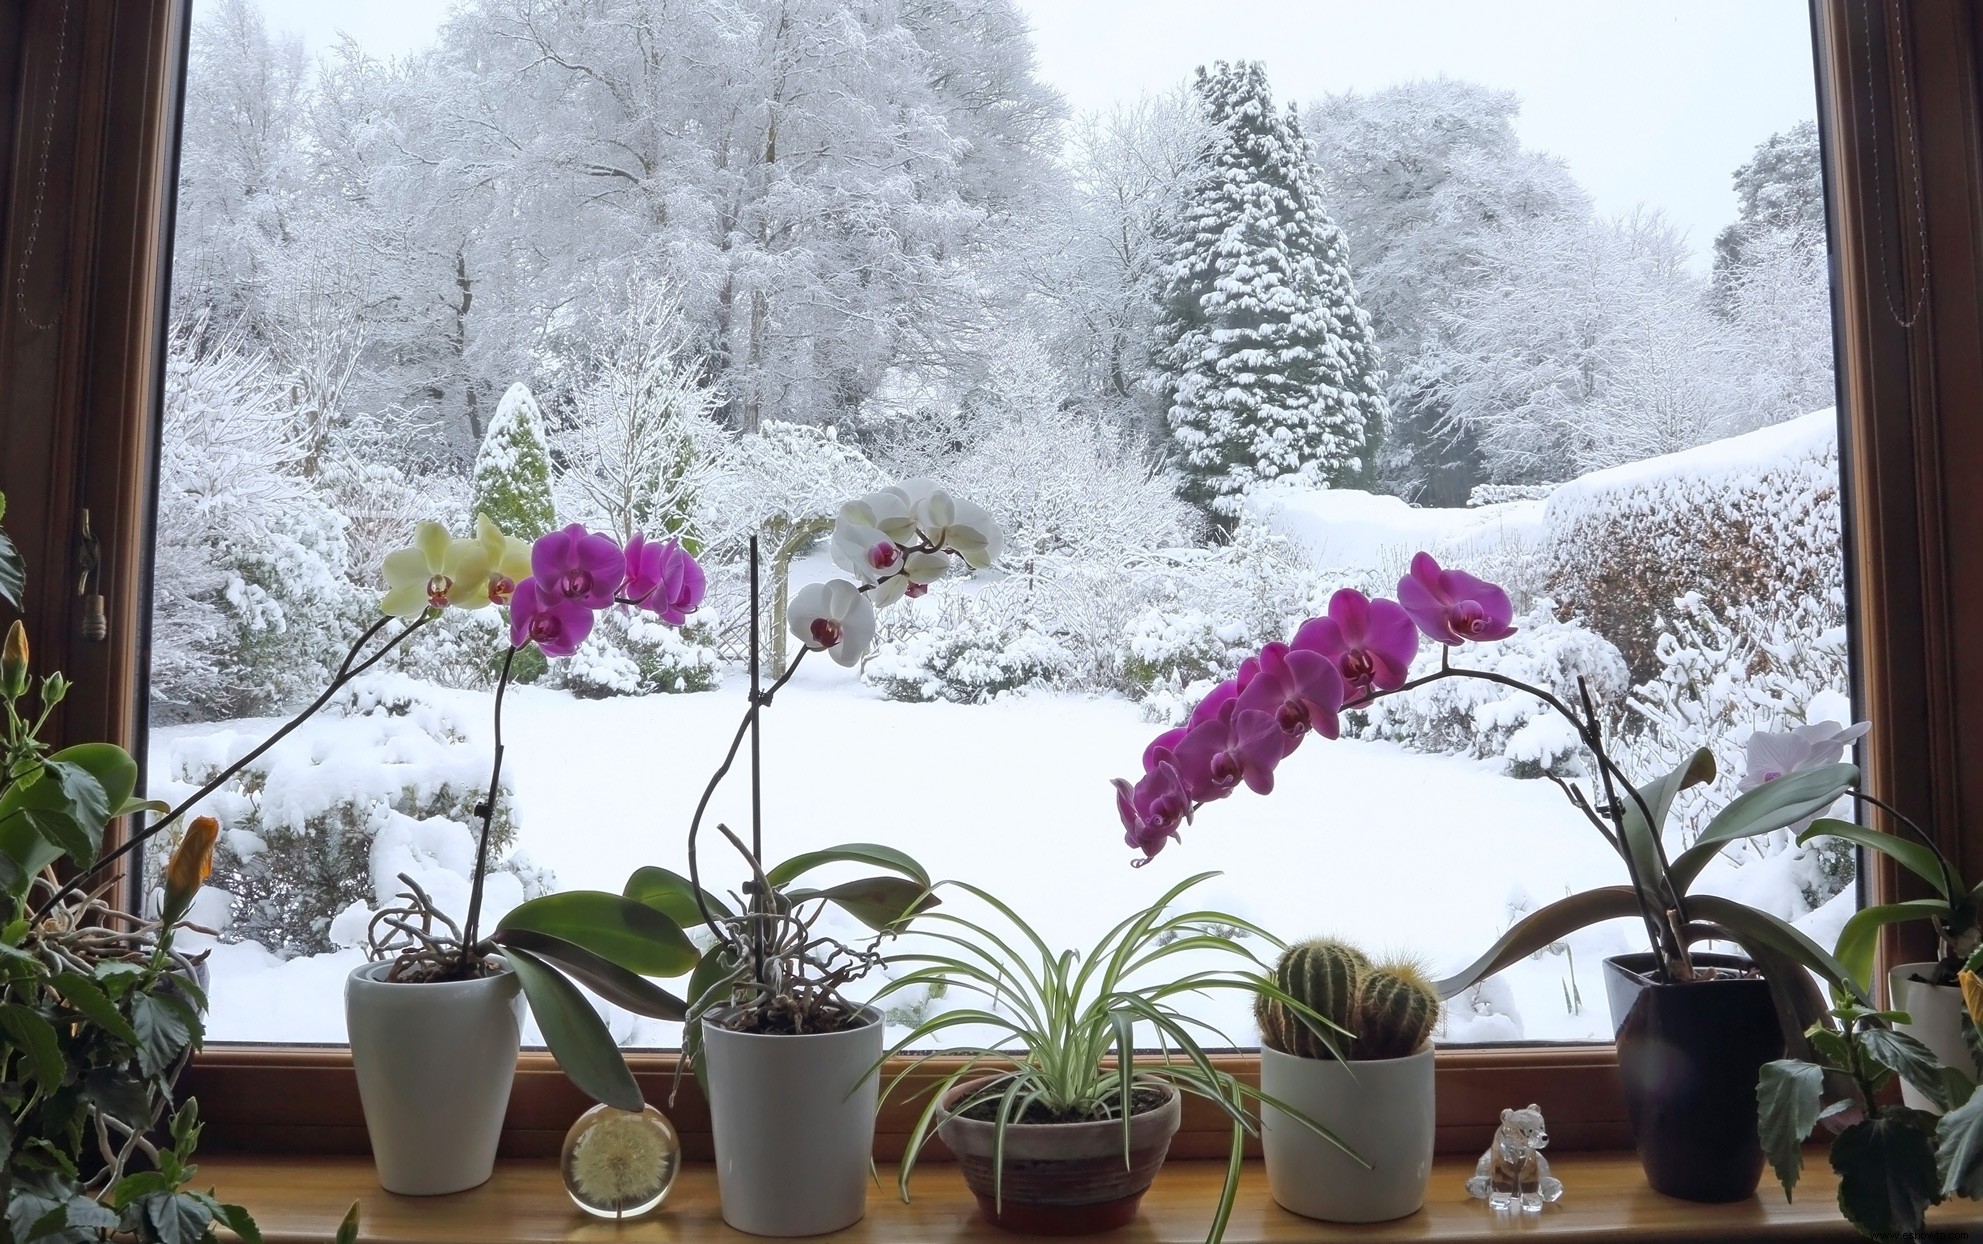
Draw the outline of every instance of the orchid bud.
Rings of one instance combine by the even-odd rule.
[[[194,820],[172,855],[164,873],[163,923],[170,926],[184,918],[196,894],[211,874],[213,853],[219,829],[218,823],[213,817],[203,816]]]
[[[9,628],[3,649],[0,649],[0,695],[12,700],[24,694],[28,686],[29,646],[24,623],[17,618]]]

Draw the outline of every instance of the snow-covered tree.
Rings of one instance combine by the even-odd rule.
[[[636,532],[692,538],[696,491],[704,468],[699,461],[716,429],[709,416],[715,400],[701,381],[699,364],[690,358],[678,300],[660,288],[649,287],[635,293],[625,325],[603,351],[596,376],[576,392],[559,438],[564,464],[562,481],[575,496],[578,510],[624,540]]]
[[[1461,507],[1488,472],[1470,428],[1450,422],[1441,384],[1452,361],[1451,326],[1443,314],[1461,294],[1487,279],[1521,280],[1520,272],[1489,272],[1481,260],[1507,231],[1541,218],[1580,219],[1590,215],[1589,202],[1560,160],[1523,148],[1514,128],[1521,104],[1513,93],[1443,77],[1409,82],[1368,94],[1352,92],[1327,97],[1305,111],[1329,212],[1349,239],[1355,283],[1387,372],[1386,391],[1390,412],[1378,461],[1380,485],[1421,504]]]
[[[1325,212],[1300,124],[1294,115],[1276,110],[1260,63],[1221,64],[1198,72],[1193,88],[1214,128],[1212,149],[1169,224],[1156,367],[1167,402],[1175,461],[1185,481],[1184,495],[1223,525],[1235,520],[1243,492],[1256,481],[1294,476],[1333,486],[1365,477],[1386,415],[1381,373],[1367,315],[1358,303],[1344,238]]]
[[[477,515],[486,515],[507,533],[531,541],[557,526],[552,487],[552,467],[544,418],[530,389],[519,380],[506,391],[477,452],[471,478],[471,507]]]
[[[1782,241],[1787,237],[1804,246],[1822,251],[1825,244],[1824,188],[1819,138],[1815,122],[1806,120],[1767,138],[1732,176],[1738,203],[1737,220],[1717,234],[1714,245],[1714,292],[1718,308],[1728,310],[1727,301],[1744,268],[1756,260],[1751,247],[1760,240]]]

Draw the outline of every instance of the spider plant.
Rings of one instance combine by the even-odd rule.
[[[1167,1085],[1215,1103],[1232,1122],[1232,1142],[1227,1177],[1207,1241],[1221,1240],[1235,1201],[1244,1139],[1258,1130],[1248,1099],[1269,1102],[1355,1156],[1333,1133],[1213,1065],[1200,1037],[1227,1048],[1235,1044],[1212,1025],[1180,1009],[1179,1000],[1227,991],[1272,999],[1300,1015],[1330,1047],[1342,1030],[1277,987],[1270,967],[1241,940],[1252,936],[1279,951],[1282,941],[1240,917],[1211,910],[1171,910],[1183,894],[1218,874],[1208,871],[1186,879],[1106,932],[1085,955],[1072,949],[1057,952],[1014,911],[990,893],[963,882],[946,883],[982,901],[1002,919],[1000,928],[942,908],[922,913],[906,950],[891,956],[891,964],[912,969],[883,988],[880,997],[918,987],[974,997],[970,1004],[931,1016],[901,1039],[888,1055],[927,1047],[931,1039],[960,1026],[990,1029],[999,1035],[987,1042],[915,1054],[884,1088],[883,1101],[931,1058],[962,1056],[961,1064],[938,1079],[908,1138],[900,1171],[900,1193],[907,1202],[910,1177],[947,1098],[958,1085],[984,1079],[948,1108],[951,1114],[993,1105],[995,1194],[1002,1204],[1005,1140],[1010,1127],[1035,1115],[1058,1123],[1121,1120],[1126,1164],[1137,1088]],[[1217,955],[1226,965],[1169,975],[1155,970],[1177,955]],[[1135,1039],[1139,1024],[1156,1033],[1157,1054],[1138,1060]]]

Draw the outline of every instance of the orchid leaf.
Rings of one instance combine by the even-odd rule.
[[[1937,1167],[1942,1197],[1959,1196],[1970,1199],[1983,1199],[1983,1092],[1971,1096],[1968,1101],[1943,1115],[1936,1128],[1935,1142]]]
[[[1655,821],[1649,828],[1639,805],[1628,790],[1620,790],[1617,795],[1622,805],[1623,838],[1634,872],[1656,910],[1664,910],[1666,903],[1660,883],[1661,867],[1658,843],[1674,800],[1681,790],[1713,780],[1716,771],[1713,752],[1701,747],[1681,765],[1638,788],[1640,797]],[[1676,888],[1684,891],[1685,886],[1675,881]]]
[[[579,990],[557,970],[525,949],[510,947],[505,956],[517,976],[548,1047],[573,1085],[596,1100],[620,1110],[637,1113],[644,1109],[644,1098],[603,1020]]]
[[[904,922],[938,904],[939,900],[924,885],[899,877],[876,876],[846,883],[821,890],[804,889],[787,891],[786,898],[794,904],[817,899],[831,902],[874,931],[882,933],[898,931]]]
[[[1945,899],[1952,899],[1940,858],[1935,850],[1926,844],[1835,818],[1826,818],[1816,821],[1796,838],[1800,846],[1818,837],[1835,837],[1888,856],[1897,864],[1927,881]]]
[[[657,909],[685,929],[703,924],[705,920],[696,900],[697,888],[686,878],[670,870],[654,866],[645,866],[636,870],[623,888],[624,897]],[[705,889],[700,893],[711,915],[720,920],[732,918],[735,914],[723,900]]]
[[[1835,945],[1834,955],[1864,993],[1870,993],[1872,989],[1879,930],[1887,925],[1919,919],[1947,918],[1950,910],[1948,903],[1938,899],[1919,899],[1864,908],[1850,916],[1842,928]]]
[[[651,906],[604,891],[570,891],[532,899],[512,909],[499,921],[497,936],[509,930],[523,929],[550,935],[576,945],[620,967],[645,976],[672,977],[691,972],[700,957],[679,924]]]
[[[26,585],[26,575],[25,564],[17,546],[4,531],[0,529],[0,600],[4,600],[16,610],[24,609]]]
[[[1701,894],[1690,896],[1687,900],[1690,916],[1720,926],[1746,948],[1760,946],[1781,954],[1819,975],[1833,985],[1851,988],[1863,1004],[1867,1000],[1850,974],[1834,957],[1803,933],[1775,916],[1722,896]]]
[[[502,949],[524,949],[565,972],[605,1000],[631,1012],[651,1018],[680,1022],[686,1017],[686,1003],[641,976],[572,942],[530,929],[504,929],[490,939]]]
[[[1856,1228],[1875,1239],[1913,1238],[1923,1232],[1926,1209],[1940,1199],[1932,1137],[1938,1122],[1933,1114],[1899,1107],[1882,1107],[1874,1116],[1847,1127],[1833,1142],[1830,1162],[1839,1176],[1838,1201],[1841,1212]]]
[[[1684,895],[1701,871],[1729,842],[1792,825],[1829,808],[1859,778],[1856,765],[1833,764],[1784,776],[1737,796],[1714,817],[1692,845],[1672,862],[1671,875],[1675,887]]]
[[[932,881],[926,870],[910,856],[894,848],[878,844],[855,843],[804,853],[787,860],[766,872],[766,879],[775,887],[784,886],[816,867],[835,862],[859,863],[886,869],[916,881],[926,889],[931,887]]]
[[[1441,999],[1450,999],[1482,980],[1564,938],[1568,934],[1611,919],[1640,917],[1642,911],[1631,887],[1615,886],[1589,890],[1552,902],[1522,918],[1481,956],[1457,974],[1434,983]]]
[[[1757,1086],[1758,1132],[1763,1148],[1785,1192],[1786,1202],[1790,1201],[1801,1174],[1803,1143],[1817,1124],[1822,1094],[1823,1070],[1814,1064],[1785,1058],[1764,1064]]]

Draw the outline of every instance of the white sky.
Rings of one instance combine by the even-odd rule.
[[[1689,232],[1702,267],[1713,235],[1735,215],[1730,173],[1768,135],[1816,114],[1807,0],[1016,0],[1032,19],[1041,72],[1078,110],[1101,107],[1179,83],[1199,64],[1219,58],[1264,60],[1278,100],[1305,99],[1344,89],[1368,90],[1442,73],[1516,91],[1525,102],[1520,130],[1527,144],[1563,157],[1605,212],[1619,212],[1642,203],[1660,207]],[[429,42],[450,0],[262,0],[272,25],[295,30],[315,52],[348,31],[373,55],[402,55]]]

